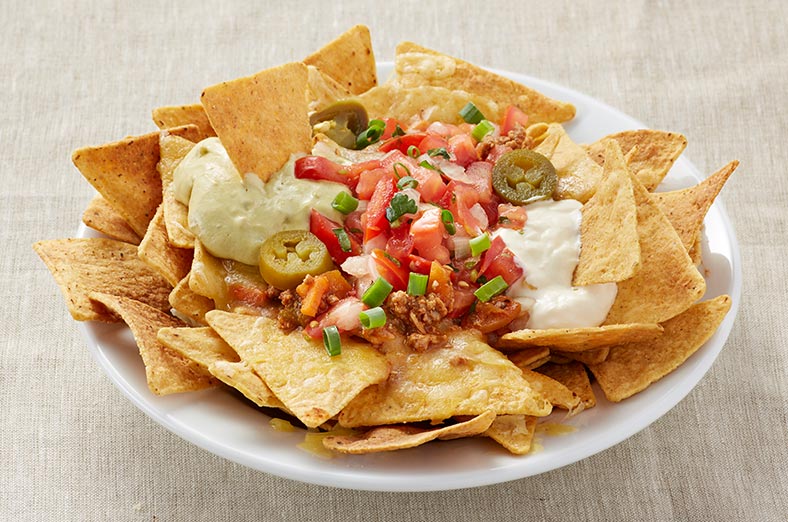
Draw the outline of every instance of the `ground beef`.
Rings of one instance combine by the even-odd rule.
[[[533,147],[533,141],[531,137],[526,134],[526,129],[517,124],[507,135],[493,137],[489,135],[483,138],[481,142],[477,145],[477,152],[481,160],[485,160],[494,146],[501,145],[510,149],[514,150]]]
[[[284,290],[278,296],[282,307],[278,313],[277,318],[280,328],[285,331],[291,331],[300,326],[304,326],[309,323],[310,318],[301,313],[301,298],[292,290]]]
[[[403,291],[396,291],[391,294],[386,302],[387,314],[393,322],[405,334],[407,346],[416,351],[424,351],[430,348],[443,345],[448,341],[444,331],[449,323],[447,316],[449,311],[448,307],[437,294],[433,293],[420,296],[412,296]]]

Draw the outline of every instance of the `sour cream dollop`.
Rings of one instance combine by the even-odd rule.
[[[527,223],[522,230],[502,228],[494,232],[493,236],[501,237],[524,270],[524,277],[510,287],[506,293],[519,302],[523,310],[531,314],[527,324],[521,326],[533,329],[566,328],[598,326],[603,323],[616,297],[617,287],[615,283],[609,283],[576,287],[571,285],[574,271],[578,263],[581,247],[580,230],[582,204],[575,200],[537,202],[527,206]]]

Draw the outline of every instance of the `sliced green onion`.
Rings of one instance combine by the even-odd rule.
[[[381,305],[392,291],[393,287],[390,283],[381,277],[378,278],[364,293],[361,298],[362,302],[368,306],[373,308]]]
[[[412,145],[408,147],[407,151],[407,155],[413,158],[416,158],[421,155],[421,151],[420,150],[417,146],[413,145]]]
[[[427,153],[430,157],[441,156],[445,158],[446,159],[451,159],[450,156],[449,152],[443,147],[439,147],[441,148],[428,149]]]
[[[328,354],[333,357],[341,354],[341,338],[338,329],[334,324],[323,329],[323,339],[324,345]]]
[[[343,228],[333,229],[333,232],[338,239],[341,248],[343,252],[350,252],[352,247],[351,242],[347,233]]]
[[[428,275],[420,274],[412,272],[409,275],[409,279],[407,289],[407,293],[410,295],[416,296],[425,295],[429,278]]]
[[[450,235],[454,235],[456,232],[456,228],[454,224],[454,218],[452,213],[448,210],[444,209],[441,213],[441,220],[444,224],[447,231]]]
[[[360,201],[348,193],[343,191],[344,192],[339,192],[332,202],[332,207],[336,210],[343,214],[348,214],[357,209],[359,202]]]
[[[419,163],[419,165],[425,168],[436,171],[439,171],[439,169],[426,160],[423,160],[423,161]]]
[[[405,176],[400,178],[397,184],[398,189],[401,190],[418,187],[418,181],[414,178],[410,176]]]
[[[362,149],[369,145],[377,142],[380,138],[385,130],[385,122],[382,120],[371,120],[367,129],[359,134],[356,140],[356,149]]]
[[[393,169],[396,177],[399,179],[410,175],[410,169],[404,164],[400,162],[398,162],[393,164]],[[405,173],[406,174],[401,174],[398,169],[403,169]]]
[[[487,120],[483,120],[474,127],[471,133],[472,137],[478,141],[482,141],[482,139],[490,133],[494,131],[495,127],[493,123]]]
[[[475,124],[485,119],[485,116],[481,112],[472,102],[468,102],[460,111],[459,114],[463,119],[467,123]]]
[[[368,124],[370,128],[377,128],[384,129],[386,125],[385,121],[383,120],[378,119],[374,119],[369,121],[369,124]]]
[[[490,238],[487,232],[483,234],[470,239],[469,245],[471,250],[471,255],[474,257],[478,256],[482,253],[490,248],[491,244]]]
[[[363,328],[370,329],[381,327],[385,325],[387,317],[384,310],[380,306],[360,312],[359,317]]]
[[[484,302],[488,301],[508,288],[508,285],[504,279],[499,275],[494,278],[483,285],[478,289],[474,293],[478,300]]]

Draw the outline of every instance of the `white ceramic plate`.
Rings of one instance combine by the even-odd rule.
[[[711,208],[706,219],[703,259],[707,271],[707,298],[726,293],[732,296],[732,308],[714,336],[677,370],[641,393],[619,404],[608,403],[599,389],[595,388],[598,406],[566,421],[560,412],[555,420],[575,427],[576,431],[560,436],[537,435],[542,450],[526,456],[513,456],[488,439],[475,439],[433,443],[409,450],[362,456],[339,456],[328,460],[297,448],[304,434],[273,431],[269,424],[269,418],[231,392],[224,390],[213,390],[162,397],[154,396],[147,388],[144,369],[130,332],[123,326],[84,322],[82,327],[93,355],[110,378],[132,402],[154,420],[181,437],[211,452],[254,469],[296,480],[323,485],[365,490],[412,491],[444,490],[493,484],[530,476],[565,466],[606,449],[628,438],[658,419],[688,394],[708,370],[724,345],[732,327],[740,299],[741,276],[740,257],[733,229],[721,204],[717,202]],[[520,74],[500,73],[555,98],[568,101],[577,107],[577,118],[565,127],[576,142],[587,143],[613,132],[646,127],[641,123],[609,106],[573,90]],[[703,177],[686,158],[679,158],[663,186],[673,189],[694,184]],[[379,65],[380,78],[386,78],[392,70],[391,62]],[[83,226],[79,235],[88,236],[92,234]]]

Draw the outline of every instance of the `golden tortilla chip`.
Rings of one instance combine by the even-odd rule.
[[[604,153],[607,142],[615,141],[620,145],[623,155],[627,157],[630,170],[649,191],[653,191],[661,182],[676,160],[687,146],[687,138],[681,134],[647,129],[625,131],[606,136],[594,143],[585,146],[590,157],[601,166],[605,161]]]
[[[526,329],[505,334],[500,340],[498,347],[503,350],[512,349],[518,349],[534,346],[546,347],[566,352],[580,352],[602,347],[631,342],[645,341],[659,336],[662,332],[662,327],[658,324],[637,324],[624,324],[608,325],[597,327],[588,327],[532,330]]]
[[[640,392],[678,367],[709,339],[715,332],[730,308],[731,300],[729,296],[723,295],[710,300],[695,304],[686,311],[664,323],[664,334],[655,340],[618,346],[611,349],[607,360],[603,363],[589,366],[609,401],[618,402]]]
[[[610,349],[609,347],[604,347],[578,352],[568,352],[555,350],[551,351],[551,362],[554,362],[558,364],[568,364],[573,361],[577,361],[586,364],[598,364],[605,361],[608,356]]]
[[[534,389],[546,398],[554,407],[569,410],[570,414],[574,414],[582,410],[580,398],[571,390],[561,383],[545,375],[526,369],[522,369],[524,377]]]
[[[548,363],[538,368],[536,371],[549,377],[559,382],[568,388],[579,397],[585,409],[596,406],[596,399],[588,375],[584,366],[578,362],[570,362],[565,364]]]
[[[197,103],[188,105],[159,107],[153,110],[152,114],[152,118],[155,124],[161,129],[165,129],[192,124],[197,126],[198,130],[194,137],[196,143],[206,138],[216,136],[216,135],[201,104]]]
[[[697,235],[693,244],[689,251],[689,255],[694,265],[697,266],[702,262],[702,234],[699,232]]]
[[[211,123],[233,163],[241,174],[254,173],[266,181],[285,164],[293,153],[309,153],[312,144],[307,101],[307,70],[305,65],[300,63],[290,63],[262,71],[254,75],[225,82],[207,88],[202,92],[201,101]]]
[[[138,248],[138,257],[169,282],[172,287],[176,286],[189,272],[192,264],[193,256],[193,250],[174,247],[169,244],[163,214],[163,208],[161,204],[150,224],[147,231]]]
[[[538,417],[523,415],[500,415],[495,418],[492,425],[482,434],[494,440],[513,454],[522,455],[529,453],[531,449]]]
[[[484,433],[491,425],[497,416],[492,412],[488,411],[466,421],[439,428],[425,429],[410,425],[388,426],[380,426],[360,435],[344,435],[328,436],[323,439],[323,445],[330,450],[351,454],[361,454],[404,449],[415,447],[436,439],[447,440],[474,436]]]
[[[157,338],[159,328],[184,326],[182,322],[162,312],[140,302],[128,298],[99,293],[91,293],[90,298],[100,303],[119,315],[129,327],[139,348],[140,354],[145,365],[148,387],[155,395],[162,395],[199,390],[215,386],[219,383],[201,366],[160,343]]]
[[[126,138],[117,142],[94,147],[86,147],[76,150],[72,156],[73,163],[83,175],[140,237],[144,236],[147,226],[162,200],[162,190],[161,179],[156,167],[159,160],[159,131],[139,136]],[[196,126],[188,125],[163,131],[187,138],[194,138],[198,131]]]
[[[698,238],[706,214],[717,196],[728,179],[738,166],[739,162],[734,160],[695,186],[680,190],[669,192],[652,193],[650,196],[652,201],[662,210],[678,234],[686,250],[690,251]]]
[[[395,62],[396,82],[403,87],[415,87],[427,85],[485,95],[495,101],[504,109],[509,105],[516,105],[528,115],[530,123],[545,122],[561,122],[571,120],[575,114],[575,107],[569,103],[554,100],[536,91],[509,79],[464,61],[409,42],[404,42],[397,45]]]
[[[546,347],[534,347],[530,347],[507,354],[508,358],[516,365],[521,368],[530,370],[536,368],[550,360],[550,349]],[[500,349],[500,345],[495,347]]]
[[[392,377],[383,383],[366,389],[343,409],[339,417],[340,424],[347,427],[367,426],[428,420],[437,421],[460,415],[478,415],[488,410],[500,414],[528,414],[538,416],[548,415],[552,409],[550,403],[531,387],[517,367],[502,354],[482,341],[477,331],[459,331],[450,335],[447,346],[428,350],[422,353],[411,353],[400,338],[383,345],[392,367]]]
[[[238,390],[246,397],[260,407],[283,407],[282,403],[273,394],[263,381],[246,363],[241,361],[237,353],[211,328],[176,328],[166,327],[159,330],[157,336],[158,340],[169,348],[198,364],[202,368],[227,385]]]
[[[472,102],[490,119],[495,121],[499,120],[502,114],[502,109],[494,102],[483,95],[473,94],[460,90],[450,90],[442,87],[432,86],[421,86],[405,88],[390,84],[385,84],[373,88],[356,98],[365,108],[371,117],[392,117],[404,122],[421,121],[437,121],[448,123],[459,124],[463,122],[460,111],[468,102]]]
[[[314,53],[303,60],[304,64],[316,67],[339,83],[350,92],[354,94],[360,94],[377,85],[376,65],[369,30],[365,25],[356,25]]]
[[[575,199],[584,203],[592,197],[603,175],[603,169],[590,158],[583,148],[572,140],[560,124],[550,124],[542,142],[533,149],[548,158],[555,167],[558,178],[558,184],[555,194],[558,199]]]
[[[604,324],[645,323],[660,323],[673,317],[687,309],[703,295],[706,287],[704,279],[690,259],[677,234],[665,215],[650,199],[649,194],[640,182],[633,178],[633,186],[637,207],[638,231],[641,253],[641,267],[632,278],[619,282],[617,295]]]
[[[577,286],[616,282],[630,278],[640,266],[640,251],[637,227],[637,210],[630,175],[620,149],[615,142],[610,142],[607,147],[603,178],[590,200],[582,207],[581,236],[581,252],[572,285]]]
[[[337,101],[349,98],[353,95],[350,92],[330,76],[325,74],[316,67],[310,65],[307,66],[308,78],[307,78],[310,96],[309,111],[319,111],[327,107]]]
[[[104,307],[91,301],[89,295],[92,291],[125,297],[139,301],[163,311],[169,310],[168,296],[171,286],[137,257],[137,246],[110,239],[92,238],[87,239],[65,239],[41,241],[33,245],[34,249],[48,267],[65,297],[70,313],[75,320],[82,321],[93,320],[109,322],[115,322],[119,319]]]
[[[252,367],[291,412],[308,427],[316,427],[330,419],[365,388],[386,379],[389,373],[389,366],[384,357],[371,345],[343,338],[342,354],[334,357],[329,356],[321,342],[307,338],[300,332],[284,333],[273,319],[236,314],[215,310],[206,315],[207,321],[239,354],[244,361]]]
[[[198,324],[207,325],[205,318],[205,314],[216,307],[212,299],[194,293],[189,286],[189,279],[190,275],[186,275],[172,290],[168,297],[169,302],[171,306],[175,311],[177,316],[186,322],[192,324]]]
[[[132,244],[138,245],[141,240],[140,236],[134,231],[120,214],[110,206],[104,198],[100,195],[96,195],[91,201],[89,205],[84,212],[82,218],[83,222],[89,227],[94,229],[111,238]]]
[[[162,205],[169,243],[176,247],[183,248],[194,248],[194,235],[189,228],[188,221],[188,207],[175,198],[174,175],[175,170],[182,160],[194,146],[194,142],[169,134],[163,134],[160,138],[160,160],[156,167],[161,176],[162,188]]]
[[[225,309],[228,301],[226,279],[228,273],[220,260],[212,255],[204,248],[199,240],[195,240],[194,256],[188,283],[191,291],[198,295],[212,300],[215,304],[215,308],[220,309]]]

